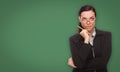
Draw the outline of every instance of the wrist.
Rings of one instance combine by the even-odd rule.
[[[89,44],[89,39],[85,39],[84,42],[85,44]]]

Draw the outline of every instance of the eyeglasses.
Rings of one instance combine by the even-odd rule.
[[[87,21],[91,22],[95,21],[95,17],[85,18],[86,17],[81,17],[81,20],[84,22],[89,22]]]

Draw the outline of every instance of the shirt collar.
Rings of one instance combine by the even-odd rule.
[[[94,30],[92,34],[92,37],[95,37],[96,33],[95,27]]]

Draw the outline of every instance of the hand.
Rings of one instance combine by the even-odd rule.
[[[84,39],[84,43],[88,44],[90,39],[89,32],[87,30],[83,29],[80,33],[80,34]]]
[[[71,56],[68,60],[68,65],[74,68],[78,68],[74,65],[73,60]]]

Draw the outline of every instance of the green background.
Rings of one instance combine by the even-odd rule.
[[[0,72],[71,72],[72,68],[67,65],[67,60],[71,55],[69,47],[69,37],[77,32],[77,28],[78,22],[77,15],[80,7],[86,4],[88,4],[92,5],[96,8],[97,14],[97,18],[96,27],[100,29],[112,32],[112,53],[111,58],[109,62],[108,67],[109,72],[119,72],[120,70],[120,66],[119,68],[120,62],[120,56],[119,58],[120,53],[120,49],[119,40],[120,34],[119,30],[120,24],[120,0],[0,0]]]

